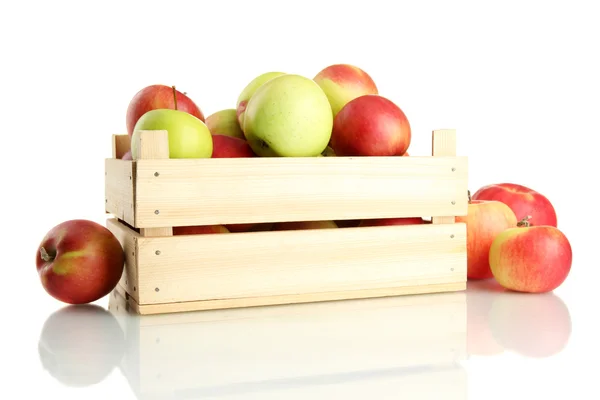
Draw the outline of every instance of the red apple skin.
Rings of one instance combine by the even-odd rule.
[[[158,84],[154,84],[146,87],[137,92],[130,101],[126,114],[126,126],[129,136],[132,136],[135,125],[140,117],[147,112],[156,109],[175,109],[186,112],[197,117],[203,122],[205,122],[205,117],[202,111],[194,102],[191,98],[177,90],[173,86],[169,86]]]
[[[216,134],[212,135],[213,143],[213,149],[212,158],[234,158],[255,157],[255,154],[246,140],[231,136]]]
[[[181,226],[173,227],[173,235],[184,235],[207,234],[230,233],[230,232],[225,226],[221,225],[199,225],[197,226]]]
[[[455,222],[466,223],[467,229],[467,278],[472,280],[483,279],[488,279],[493,277],[489,262],[489,251],[493,241],[496,236],[507,229],[516,227],[518,222],[514,212],[504,203],[497,201],[484,201],[472,200],[468,205],[467,216],[456,216]]]
[[[552,291],[561,285],[569,275],[572,263],[572,249],[569,241],[565,234],[557,228],[552,226],[528,226],[519,226],[503,231],[496,236],[491,245],[489,253],[489,263],[494,277],[499,284],[508,289],[513,291],[531,293],[543,293]]]
[[[423,224],[426,222],[420,217],[408,217],[404,218],[395,218],[375,219],[371,219],[363,220],[359,223],[358,227],[383,226],[408,225]]]
[[[333,117],[335,117],[346,104],[359,96],[371,94],[378,95],[378,89],[374,81],[370,75],[362,69],[356,66],[348,64],[334,64],[328,66],[317,73],[313,79],[321,88],[328,98],[331,105]]]
[[[483,186],[472,195],[472,200],[493,200],[500,201],[508,205],[513,211],[519,221],[529,216],[531,217],[529,221],[530,226],[547,225],[557,227],[557,215],[554,207],[547,197],[540,193],[523,185],[512,183],[500,183]]]
[[[330,145],[337,156],[401,156],[405,154],[411,142],[411,127],[405,114],[396,104],[384,97],[377,95],[365,95],[350,101],[337,115],[334,120]]]
[[[275,231],[293,230],[326,229],[333,229],[338,228],[337,224],[333,221],[291,221],[289,222],[280,222],[274,224],[272,230]]]
[[[117,285],[122,275],[125,261],[123,248],[117,238],[105,227],[95,222],[81,219],[74,219],[59,224],[47,232],[37,249],[36,258],[36,266],[42,285],[48,294],[60,301],[70,304],[82,304],[94,302],[110,293]]]

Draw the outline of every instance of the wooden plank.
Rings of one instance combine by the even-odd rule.
[[[139,283],[138,264],[138,240],[140,235],[115,219],[108,219],[106,223],[107,228],[112,232],[119,241],[124,249],[125,259],[125,268],[122,276],[119,285],[123,287],[127,293],[137,301],[139,301],[138,290]]]
[[[140,227],[200,225],[313,220],[369,219],[374,218],[464,215],[467,209],[467,160],[463,157],[318,157],[312,158],[261,158],[138,160],[137,165],[136,220]]]
[[[132,140],[133,150],[137,150],[134,158],[139,164],[140,160],[169,160],[169,155],[168,132],[165,130],[157,130],[155,131],[140,131],[135,133]],[[137,227],[141,227],[140,234],[146,237],[155,237],[172,236],[172,228],[173,224],[164,223],[163,225],[150,227],[142,225],[136,219]],[[152,173],[155,178],[159,176],[157,170]],[[160,210],[153,210],[153,214],[158,214]],[[139,182],[136,178],[136,185]]]
[[[463,283],[466,279],[466,224],[458,224],[432,225],[394,226],[293,231],[281,231],[199,235],[151,238],[139,238],[139,297],[141,305],[189,301],[235,299],[269,296],[297,295],[293,301],[300,302],[303,296],[331,297],[323,293],[338,293],[334,297],[346,296],[350,298],[362,297],[360,290],[382,289],[439,284]]]
[[[432,131],[432,156],[437,157],[456,157],[456,133],[454,129],[442,129]],[[439,215],[432,216],[432,224],[451,224],[455,222],[455,216],[460,214],[449,213],[451,214],[443,216]],[[464,193],[460,195],[461,199],[466,195]],[[466,177],[467,169],[465,166],[464,171]]]
[[[105,211],[124,221],[133,226],[135,225],[134,216],[135,192],[134,188],[135,174],[134,165],[132,161],[109,158],[105,159]]]
[[[131,146],[131,138],[128,134],[122,135],[112,134],[112,157],[117,159],[121,159],[125,153],[129,151]]]

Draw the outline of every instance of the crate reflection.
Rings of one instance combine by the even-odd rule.
[[[139,399],[166,396],[197,398],[222,395],[228,398],[310,397],[325,398],[352,398],[415,395],[420,399],[466,399],[467,385],[466,373],[458,363],[466,358],[466,298],[464,292],[280,306],[143,316],[128,311],[127,301],[115,291],[110,296],[109,310],[118,320],[126,336],[126,349],[119,368]]]

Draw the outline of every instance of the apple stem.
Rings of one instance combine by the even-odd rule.
[[[174,86],[172,86],[173,95],[174,99],[174,104],[175,110],[178,110],[177,104],[176,87]]]
[[[472,202],[471,193],[469,189],[468,191],[468,203],[471,204]]]
[[[41,257],[45,262],[49,262],[53,260],[54,258],[54,256],[50,255],[43,246],[40,249],[40,253]]]
[[[530,225],[529,219],[531,219],[531,216],[526,216],[526,217],[519,221],[517,224],[518,227],[529,227]]]

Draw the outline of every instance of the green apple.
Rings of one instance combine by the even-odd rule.
[[[212,135],[222,135],[235,137],[246,140],[244,136],[238,121],[236,109],[222,109],[206,117],[205,123]]]
[[[247,104],[251,97],[257,89],[265,83],[274,78],[286,74],[282,72],[273,71],[264,73],[254,78],[242,91],[238,97],[236,104],[236,111],[238,122],[243,129],[244,123],[243,125],[244,116]]]
[[[332,133],[333,118],[329,101],[323,90],[311,79],[295,74],[286,74],[270,80],[259,87],[251,97],[246,109],[244,120],[244,131],[246,139],[255,153],[260,156],[267,157],[317,157],[324,151],[328,144]]]
[[[139,119],[135,125],[131,145],[132,157],[135,161],[139,155],[139,151],[136,138],[140,130],[166,130],[168,133],[169,153],[169,157],[174,159],[191,158],[212,158],[213,144],[211,133],[206,124],[196,117],[186,112],[172,109],[154,109],[143,114]]]

